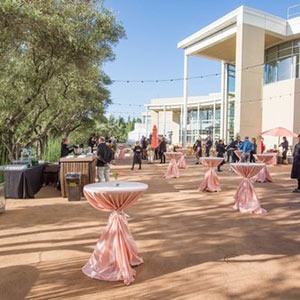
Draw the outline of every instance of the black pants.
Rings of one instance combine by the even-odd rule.
[[[139,164],[139,169],[141,169],[142,160],[140,155],[138,156],[134,156],[133,160],[132,169],[133,170],[136,163]]]
[[[282,153],[282,159],[285,160],[287,159],[287,150],[284,150]]]
[[[251,162],[255,163],[256,161],[254,155],[255,154],[257,153],[254,153],[252,150],[250,153],[250,163],[253,163]]]
[[[221,167],[224,163],[225,165],[225,161],[223,158],[223,161],[218,165],[217,170],[220,171],[221,171]],[[222,158],[225,156],[218,156],[218,155],[216,156]]]
[[[162,152],[160,153],[161,163],[165,163],[166,158],[164,152]]]

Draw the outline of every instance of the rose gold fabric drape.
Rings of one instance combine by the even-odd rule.
[[[221,191],[219,179],[215,171],[215,168],[220,164],[221,164],[224,159],[223,158],[211,157],[201,157],[200,161],[203,166],[209,167],[209,170],[205,173],[204,178],[199,187],[199,191],[206,191],[217,192]]]
[[[138,256],[138,249],[131,233],[128,227],[128,223],[123,209],[124,209],[134,204],[143,193],[144,192],[112,193],[91,193],[84,191],[86,198],[93,207],[100,211],[112,211],[107,224],[102,234],[98,240],[93,253],[88,261],[82,269],[83,273],[92,278],[103,280],[112,281],[123,280],[126,285],[129,285],[132,281],[133,283],[136,272],[131,267],[143,263],[143,259]]]
[[[243,213],[247,212],[250,213],[260,214],[266,212],[266,210],[260,207],[260,204],[251,179],[259,173],[265,165],[261,164],[249,163],[251,164],[243,163],[239,163],[235,164],[231,164],[232,167],[236,174],[240,175],[243,178],[234,196],[235,202],[233,208]]]

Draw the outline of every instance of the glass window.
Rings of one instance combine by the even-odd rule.
[[[299,56],[300,40],[286,42],[266,50],[265,53],[264,81],[266,84],[278,81],[294,78],[299,78],[300,73],[299,62]]]

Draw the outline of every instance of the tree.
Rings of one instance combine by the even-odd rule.
[[[1,142],[11,159],[17,156],[22,147],[31,146],[38,142],[41,152],[49,134],[56,136],[66,135],[95,118],[101,119],[106,106],[110,103],[109,92],[106,87],[110,80],[107,75],[103,73],[102,66],[104,62],[114,59],[112,48],[124,35],[124,29],[117,23],[114,14],[105,8],[102,1],[76,0],[72,1],[62,0],[45,0],[41,1],[29,0],[4,0],[0,4],[0,134]]]

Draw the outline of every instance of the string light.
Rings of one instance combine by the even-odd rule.
[[[125,80],[115,79],[111,80],[113,84],[114,83],[151,83],[168,82],[181,81],[185,80],[198,79],[204,79],[204,78],[220,76],[221,74],[221,72],[217,72],[219,73],[204,74],[195,76],[188,77],[186,78],[182,77],[178,78],[160,79],[153,79],[147,80],[143,79],[139,80]],[[261,67],[265,65],[265,63],[261,63],[263,64],[259,64],[240,69],[236,69],[235,72],[243,71],[244,70],[248,71],[255,68]]]

